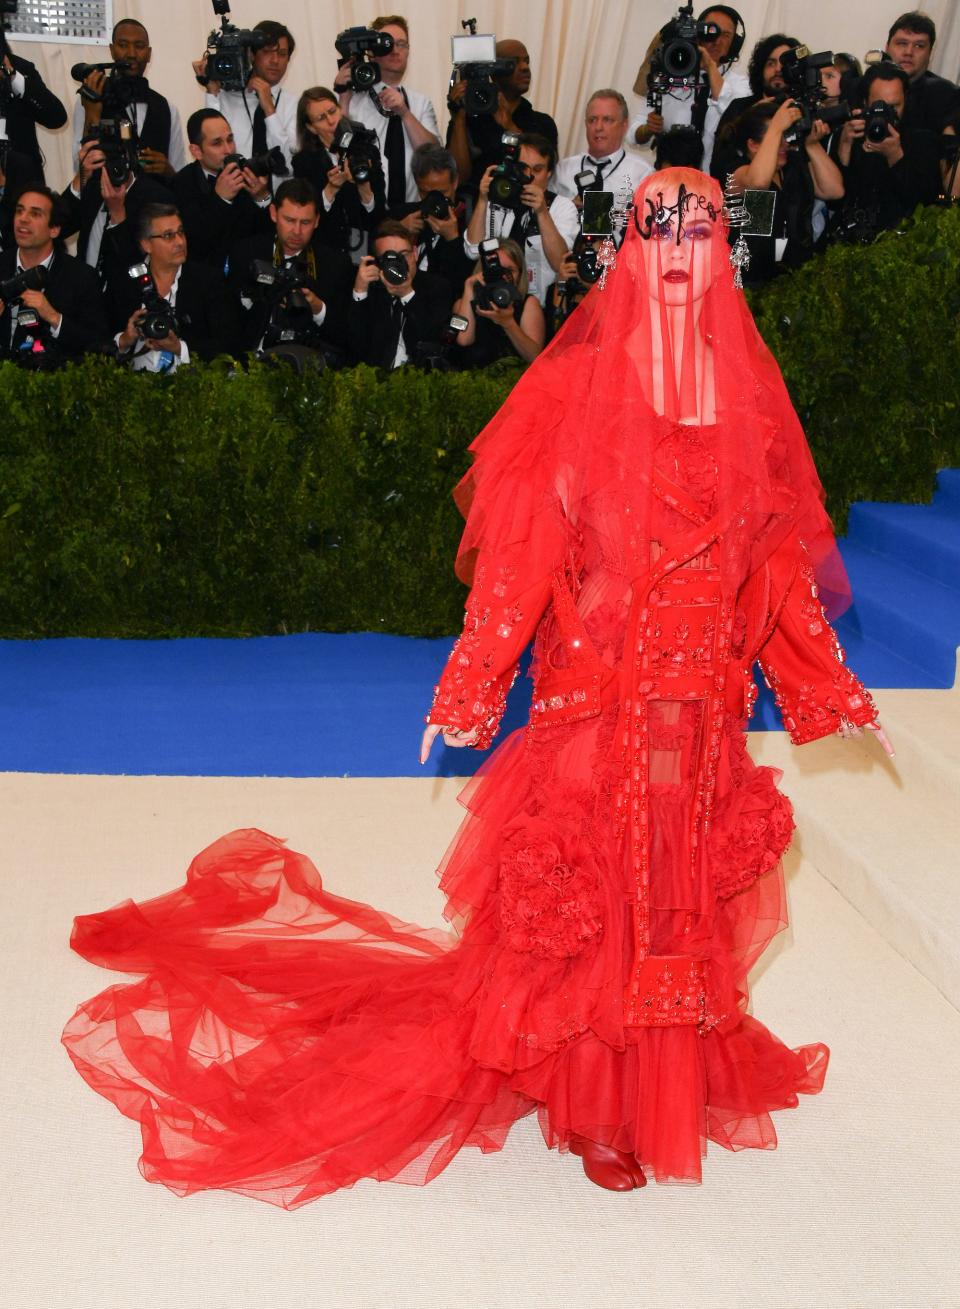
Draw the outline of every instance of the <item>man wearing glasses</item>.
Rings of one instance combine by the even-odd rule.
[[[144,278],[131,274],[124,283],[118,280],[110,287],[111,317],[116,333],[114,339],[121,357],[136,371],[171,372],[189,363],[194,355],[208,360],[230,349],[231,310],[223,278],[202,263],[188,263],[186,237],[180,215],[175,205],[154,203],[144,206],[138,217],[138,237],[152,289],[144,286]],[[159,298],[172,313],[173,325],[163,336],[150,336],[144,329],[145,319],[156,309]]]
[[[342,112],[377,134],[387,176],[387,205],[391,207],[418,200],[419,195],[411,168],[411,155],[421,145],[439,144],[439,127],[435,109],[428,97],[403,85],[410,52],[408,22],[402,15],[377,17],[370,25],[373,30],[385,32],[393,38],[394,46],[390,53],[378,58],[384,83],[367,95],[349,90],[350,64],[344,63],[333,85],[340,94],[340,105]]]

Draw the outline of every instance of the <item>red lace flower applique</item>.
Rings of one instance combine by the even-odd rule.
[[[723,900],[743,890],[775,867],[789,846],[795,826],[791,802],[775,787],[776,770],[760,766],[748,774],[743,782],[721,800],[714,811],[709,838],[709,860],[717,896]]]
[[[573,826],[540,816],[523,815],[508,834],[500,861],[500,919],[509,947],[516,951],[556,960],[576,956],[599,940],[603,929],[600,907],[600,878],[588,837]]]

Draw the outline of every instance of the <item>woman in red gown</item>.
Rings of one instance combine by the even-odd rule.
[[[609,1189],[631,1190],[647,1180],[699,1183],[708,1138],[730,1149],[775,1147],[771,1114],[822,1088],[829,1052],[820,1042],[790,1050],[747,1012],[747,972],[787,918],[780,860],[793,832],[791,805],[776,789],[777,774],[750,761],[743,736],[754,698],[751,669],[758,658],[795,743],[878,724],[870,696],[847,668],[822,606],[838,610],[849,596],[812,459],[780,376],[732,279],[718,185],[694,170],[667,170],[639,187],[615,269],[594,289],[474,444],[475,462],[456,493],[467,518],[457,571],[470,586],[465,625],[437,687],[422,751],[442,732],[449,743],[486,746],[495,734],[521,652],[535,639],[531,723],[502,744],[462,795],[468,815],[443,864],[441,885],[459,934],[419,928],[325,891],[312,863],[256,829],[231,833],[197,856],[180,890],[77,919],[71,944],[90,961],[144,978],[110,988],[75,1011],[62,1039],[81,1076],[142,1126],[142,1174],[181,1195],[211,1188],[234,1190],[290,1209],[364,1177],[424,1184],[466,1146],[500,1150],[514,1121],[536,1110],[546,1145],[581,1154],[587,1175]]]

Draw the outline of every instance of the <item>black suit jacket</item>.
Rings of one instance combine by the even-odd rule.
[[[178,335],[187,343],[192,358],[211,359],[220,354],[235,352],[237,348],[234,310],[223,278],[203,263],[189,261],[182,266],[174,311],[182,327]],[[133,280],[127,277],[110,284],[107,293],[110,327],[112,335],[123,331],[132,315],[142,304],[139,289]]]
[[[374,199],[374,208],[369,212],[363,207],[355,184],[345,182],[328,212],[324,206],[322,196],[329,172],[337,163],[325,149],[320,145],[317,149],[302,151],[294,155],[292,163],[294,176],[309,181],[320,199],[320,224],[317,235],[318,243],[346,253],[354,249],[354,231],[372,232],[386,216],[386,186],[382,167],[375,169],[370,178]]]
[[[63,315],[59,335],[55,339],[44,333],[46,352],[64,360],[77,358],[85,352],[107,346],[110,338],[105,305],[96,275],[92,269],[67,254],[61,249],[57,249],[50,267],[44,293],[52,306]],[[11,315],[9,306],[5,306],[0,322],[0,357],[10,358]],[[16,268],[16,249],[11,249],[0,255],[0,281],[14,275]]]
[[[270,322],[273,301],[256,282],[252,272],[253,260],[274,261],[275,236],[272,232],[237,244],[231,257],[229,284],[241,322],[240,339],[243,350],[257,349]],[[315,243],[313,249],[316,261],[316,277],[308,280],[307,287],[326,304],[326,314],[321,328],[314,330],[312,322],[303,324],[309,336],[316,332],[316,345],[329,344],[341,350],[345,350],[347,307],[355,274],[354,266],[346,254]],[[252,301],[252,308],[247,309],[240,303],[241,297]]]
[[[63,126],[67,120],[67,112],[61,101],[45,85],[39,72],[33,64],[11,53],[10,57],[15,70],[25,77],[25,89],[23,97],[9,97],[5,104],[0,101],[0,117],[6,118],[6,129],[11,148],[29,157],[38,170],[36,176],[42,181],[44,177],[44,160],[38,144],[36,129],[37,125],[54,130]]]
[[[422,270],[443,278],[449,285],[454,300],[460,296],[465,280],[473,271],[474,262],[465,253],[463,239],[467,224],[466,207],[463,199],[458,197],[455,204],[458,221],[458,236],[450,242],[437,234],[425,223],[419,237],[418,252],[418,267]],[[407,202],[390,208],[387,216],[391,219],[401,220],[420,209],[420,202]]]
[[[101,249],[101,264],[104,282],[108,283],[119,275],[121,281],[125,281],[128,267],[145,259],[136,237],[137,216],[145,204],[153,202],[171,203],[171,190],[146,174],[138,174],[126,198],[126,220],[117,227],[105,227]],[[65,239],[77,233],[77,257],[86,263],[87,247],[93,225],[102,205],[99,170],[89,179],[78,199],[68,186],[61,194],[65,223],[60,235]]]
[[[357,302],[351,298],[348,316],[348,339],[351,356],[355,362],[390,369],[396,356],[400,329],[391,312],[392,297],[378,280],[371,285],[365,300]],[[416,362],[418,344],[437,343],[443,330],[449,323],[453,299],[446,280],[428,272],[418,272],[413,279],[414,297],[403,309],[403,324],[404,340],[409,360]]]
[[[904,126],[911,129],[924,129],[938,133],[942,132],[947,118],[960,107],[960,89],[952,82],[928,71],[910,85],[907,94],[903,117]]]
[[[173,191],[186,231],[190,260],[205,262],[221,272],[225,267],[237,242],[273,232],[268,208],[259,207],[247,192],[240,192],[231,204],[221,199],[200,163],[195,161],[180,171],[173,180]]]
[[[878,229],[893,229],[919,205],[934,203],[943,187],[939,164],[939,139],[933,132],[902,127],[900,133],[904,157],[891,168],[880,155],[864,153],[862,139],[852,143],[849,166],[839,165],[844,178],[845,196],[838,206],[841,213],[856,208],[872,212]]]

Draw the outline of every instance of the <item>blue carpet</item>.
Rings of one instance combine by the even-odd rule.
[[[399,776],[420,774],[416,753],[432,689],[450,647],[451,639],[421,640],[372,634],[314,634],[244,640],[122,641],[66,640],[0,643],[0,771],[126,774],[258,776]],[[857,601],[838,626],[850,664],[871,688],[952,686],[960,625],[960,469],[940,474],[936,497],[930,507],[880,504],[854,505],[847,539],[841,545]],[[484,755],[436,748],[425,773],[450,776],[475,770]],[[522,677],[511,695],[505,730],[522,725],[529,702],[530,682]],[[752,728],[766,730],[781,726],[770,694],[763,686]]]

